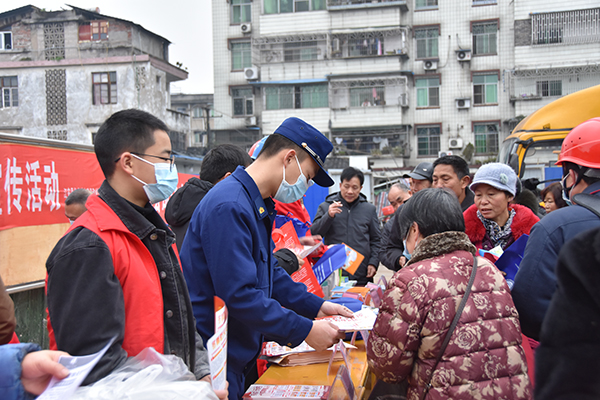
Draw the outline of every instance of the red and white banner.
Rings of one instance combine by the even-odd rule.
[[[80,187],[96,192],[105,178],[93,152],[53,148],[31,145],[0,143],[0,230],[24,226],[45,225],[69,222],[64,215],[64,203],[69,194]],[[179,187],[195,175],[179,174]],[[163,217],[167,201],[154,205]]]

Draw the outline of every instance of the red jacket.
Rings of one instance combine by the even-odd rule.
[[[86,204],[88,211],[76,220],[67,233],[76,228],[82,226],[97,234],[108,246],[112,255],[115,273],[122,286],[126,317],[124,338],[122,347],[130,357],[135,356],[146,347],[153,347],[160,352],[164,352],[164,327],[162,294],[158,269],[150,252],[138,237],[127,229],[123,223],[110,207],[96,195],[91,195]],[[49,317],[48,324],[51,348],[56,350],[56,344]]]
[[[477,216],[477,207],[473,205],[463,212],[465,223],[465,232],[471,241],[478,249],[491,250],[493,246],[484,226],[480,219]],[[529,234],[531,229],[540,219],[527,207],[516,204],[510,204],[508,209],[514,209],[516,213],[511,224],[512,238],[508,241],[503,250],[519,238],[522,234]]]

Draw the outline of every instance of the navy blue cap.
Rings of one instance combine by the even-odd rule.
[[[322,133],[312,126],[299,118],[291,117],[285,120],[273,133],[279,134],[289,139],[293,142],[307,151],[320,168],[313,180],[317,184],[324,187],[332,186],[335,183],[324,168],[325,160],[327,156],[333,149],[333,145]]]

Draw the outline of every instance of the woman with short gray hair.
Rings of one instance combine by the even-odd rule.
[[[407,399],[419,399],[428,394],[436,398],[459,399],[530,399],[532,395],[518,316],[505,280],[499,270],[485,259],[476,256],[476,249],[464,232],[465,227],[460,206],[455,196],[447,191],[438,189],[425,189],[417,193],[403,207],[398,217],[398,222],[410,259],[404,268],[395,273],[383,298],[378,317],[368,341],[367,352],[369,363],[378,378],[388,383],[397,383],[408,379]]]

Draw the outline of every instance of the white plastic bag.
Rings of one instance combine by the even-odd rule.
[[[199,399],[218,400],[209,382],[196,381],[195,377],[180,358],[172,355],[162,355],[152,348],[146,348],[135,357],[130,358],[120,367],[104,378],[91,385],[79,388],[71,398],[73,400],[93,399],[98,400],[172,400]]]

